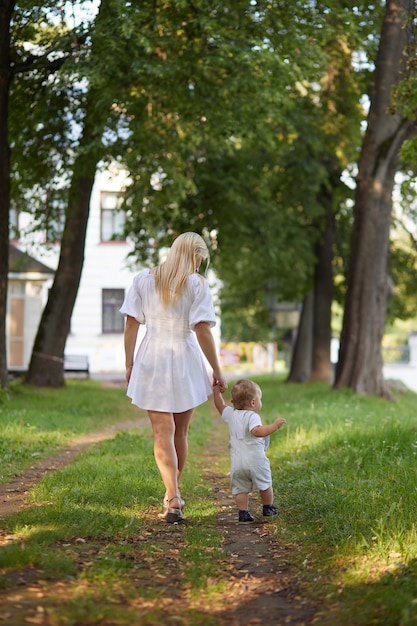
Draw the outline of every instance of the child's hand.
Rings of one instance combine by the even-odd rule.
[[[227,405],[224,401],[222,394],[224,391],[222,387],[221,381],[213,381],[213,393],[214,403],[216,407],[220,414],[221,415],[224,409]]]
[[[213,390],[215,390],[221,394],[225,392],[228,386],[226,381],[224,377],[222,376],[219,378],[215,378],[213,375]]]
[[[275,425],[277,430],[281,428],[286,422],[287,421],[283,418],[277,418],[274,422]]]

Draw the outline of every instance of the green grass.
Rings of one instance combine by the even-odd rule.
[[[259,381],[264,389],[265,419],[270,422],[275,414],[282,414],[287,420],[286,427],[272,436],[269,454],[274,472],[275,492],[283,513],[278,535],[301,546],[299,561],[328,603],[336,602],[334,613],[327,608],[323,623],[356,624],[410,625],[417,623],[417,567],[415,559],[417,552],[417,448],[416,395],[410,392],[396,394],[396,402],[390,403],[380,399],[359,396],[348,391],[335,392],[322,385],[274,385],[271,380]]]
[[[271,437],[269,452],[280,516],[275,528],[277,542],[292,546],[291,563],[299,567],[303,594],[321,602],[324,610],[317,624],[407,626],[417,623],[417,449],[416,394],[397,392],[396,403],[360,396],[347,391],[333,391],[324,385],[286,385],[275,375],[256,378],[263,390],[262,420],[269,422],[281,414],[288,423]],[[204,477],[205,453],[213,437],[223,440],[225,452],[216,458],[214,470],[228,471],[227,427],[214,427],[208,404],[199,408],[190,429],[190,456],[182,487],[187,499],[188,524],[168,528],[156,519],[164,492],[153,460],[151,428],[131,429],[90,449],[71,465],[47,476],[29,495],[34,506],[0,522],[9,539],[0,549],[1,585],[7,589],[15,578],[36,575],[47,582],[56,581],[66,589],[62,601],[54,606],[50,623],[83,624],[110,623],[128,625],[140,616],[141,624],[163,623],[170,596],[179,592],[197,600],[203,593],[206,603],[218,602],[228,581],[210,486]],[[10,450],[8,462],[14,471],[33,461],[33,452],[44,456],[77,434],[98,429],[113,422],[141,415],[131,408],[123,390],[101,388],[97,382],[73,381],[62,390],[39,390],[15,386],[1,406],[1,451]],[[185,625],[216,623],[215,617],[191,605],[172,618]]]
[[[62,389],[33,388],[15,381],[8,392],[3,392],[0,398],[0,483],[8,482],[13,476],[42,458],[49,456],[61,448],[71,439],[78,435],[93,431],[97,431],[109,425],[125,420],[136,418],[140,415],[126,400],[123,389],[103,388],[99,382],[69,380]]]

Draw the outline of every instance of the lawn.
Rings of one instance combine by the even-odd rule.
[[[187,497],[188,524],[170,529],[156,521],[163,493],[153,459],[150,427],[131,428],[90,449],[69,466],[48,476],[29,494],[33,506],[1,522],[3,540],[0,548],[1,604],[15,589],[16,580],[50,589],[44,600],[50,624],[133,624],[140,614],[140,624],[163,623],[168,599],[178,592],[178,585],[169,574],[174,566],[189,604],[181,609],[177,622],[186,625],[214,623],[205,609],[204,620],[194,604],[204,589],[205,607],[219,603],[227,583],[225,563],[210,486],[204,476],[207,451],[214,441],[226,443],[215,463],[217,471],[227,472],[227,427],[213,427],[212,408],[207,404],[199,408],[190,430],[190,457],[182,488]],[[293,546],[291,560],[304,578],[302,593],[323,606],[316,624],[407,626],[417,623],[417,542],[415,522],[417,518],[417,453],[416,394],[396,392],[396,403],[356,395],[348,391],[333,391],[323,384],[287,385],[275,375],[256,378],[263,390],[262,420],[269,422],[280,414],[288,423],[271,437],[269,455],[280,516],[274,527],[277,541]],[[131,407],[123,389],[107,389],[92,381],[71,381],[63,390],[40,390],[15,384],[0,405],[2,482],[39,458],[49,455],[78,434],[143,415]],[[60,602],[53,601],[57,592],[64,593]]]

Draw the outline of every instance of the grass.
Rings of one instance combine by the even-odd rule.
[[[417,553],[417,457],[416,394],[398,392],[395,404],[380,399],[359,396],[348,391],[335,392],[322,385],[294,385],[276,386],[265,380],[263,385],[267,420],[271,420],[276,410],[287,418],[286,429],[273,435],[269,454],[275,473],[276,492],[283,511],[283,525],[279,531],[290,541],[303,546],[299,556],[300,563],[309,574],[317,592],[326,598],[326,611],[321,623],[360,624],[409,625],[417,623],[417,567],[415,557]]]
[[[324,608],[317,624],[407,626],[417,623],[417,458],[416,394],[397,392],[397,402],[359,396],[347,391],[333,391],[324,385],[286,385],[275,375],[256,378],[263,390],[262,420],[269,422],[281,414],[288,423],[272,436],[269,450],[276,498],[282,512],[275,527],[278,542],[294,546],[291,561],[298,566],[303,578],[303,594],[320,600]],[[149,427],[125,431],[89,450],[70,466],[49,475],[30,493],[33,506],[0,523],[8,538],[0,549],[1,583],[6,590],[16,578],[31,580],[34,573],[49,586],[59,585],[64,598],[50,609],[51,624],[132,624],[140,617],[141,625],[163,623],[170,597],[186,594],[190,604],[179,611],[176,624],[216,624],[216,618],[197,604],[203,593],[207,605],[218,602],[228,582],[210,486],[204,478],[205,453],[213,436],[227,442],[226,426],[214,432],[209,406],[200,407],[190,430],[190,457],[182,488],[187,497],[187,525],[169,528],[155,521],[163,493],[152,455],[152,439]],[[0,449],[7,455],[8,471],[12,473],[61,446],[74,435],[138,415],[125,398],[124,390],[106,389],[91,381],[73,381],[63,389],[48,391],[14,386],[2,405]],[[229,460],[226,452],[217,457],[215,470],[226,472]]]
[[[36,388],[23,385],[17,381],[13,382],[9,391],[0,393],[0,483],[8,482],[12,477],[38,460],[54,453],[76,436],[100,429],[118,422],[139,417],[137,411],[128,403],[122,400],[121,389],[107,388],[104,395],[100,383],[93,381],[85,381],[69,380],[63,388],[59,389]]]

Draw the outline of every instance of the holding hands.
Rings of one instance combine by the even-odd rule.
[[[213,372],[213,388],[217,388],[220,392],[220,393],[224,393],[226,390],[228,386],[225,378],[221,372],[217,377]]]

